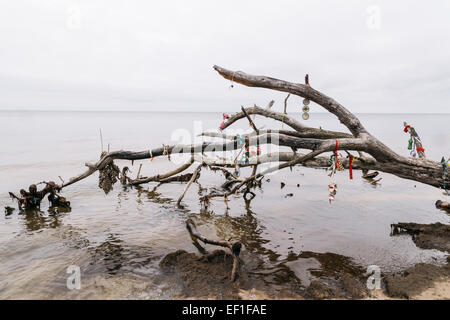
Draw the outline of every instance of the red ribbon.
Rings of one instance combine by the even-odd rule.
[[[220,125],[220,130],[222,131],[225,125],[225,120],[229,118],[229,116],[225,113],[223,113],[223,120]]]
[[[407,125],[405,126],[403,131],[406,133],[408,132],[408,128],[412,127],[409,125]]]
[[[352,164],[353,160],[353,156],[350,156],[349,159],[349,173],[351,181],[353,179]]]
[[[419,151],[424,152],[425,152],[425,149],[422,147],[417,147],[416,151],[417,149],[417,152],[421,152]]]

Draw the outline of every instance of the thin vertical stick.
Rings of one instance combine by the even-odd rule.
[[[287,101],[290,96],[290,92],[285,99],[284,102],[284,111],[282,119],[282,130],[284,127],[284,117],[287,113]]]
[[[183,192],[179,198],[178,199],[176,204],[178,205],[176,206],[180,206],[181,201],[184,197],[191,184],[194,182],[200,172],[201,169],[203,164],[200,164],[195,170],[190,180],[186,186]]]
[[[102,153],[104,149],[103,148],[103,144],[102,131],[100,127],[99,129],[100,133],[101,147],[101,149]]]
[[[142,166],[142,162],[139,167],[137,175],[136,180],[139,179],[140,174]]]

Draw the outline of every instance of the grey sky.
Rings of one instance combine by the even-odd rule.
[[[280,109],[285,95],[267,90],[247,88],[237,85],[230,91],[230,84],[213,71],[212,66],[216,64],[229,69],[270,76],[302,83],[305,73],[309,73],[311,85],[334,98],[354,112],[450,112],[450,0],[420,1],[352,1],[348,0],[312,1],[185,1],[47,0],[0,0],[0,109],[123,110],[186,110],[205,111],[236,110],[241,106],[256,103],[264,106],[270,99],[276,99],[276,107]],[[292,105],[301,103],[298,97],[291,100]],[[322,111],[319,107],[313,106],[312,111]]]

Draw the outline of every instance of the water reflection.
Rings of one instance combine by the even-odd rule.
[[[123,242],[120,238],[113,234],[109,234],[105,241],[99,245],[93,248],[89,248],[89,252],[90,252],[92,256],[92,260],[90,263],[97,271],[104,270],[109,274],[112,275],[118,272],[122,267],[123,263],[125,260],[124,253]]]
[[[137,186],[135,187],[137,191],[137,196],[139,200],[144,196],[151,202],[158,204],[169,204],[174,203],[174,200],[171,198],[163,196],[162,193],[158,192],[157,189],[163,184],[158,184],[149,190],[145,189],[141,186]]]
[[[265,227],[258,219],[251,207],[251,200],[240,199],[234,201],[245,201],[245,211],[242,215],[234,216],[227,214],[228,210],[222,215],[218,215],[204,208],[197,213],[190,213],[189,217],[195,221],[202,229],[201,234],[208,238],[216,238],[232,242],[239,241],[246,247],[241,257],[244,261],[244,269],[254,283],[258,282],[260,288],[270,291],[275,288],[279,290],[283,289],[295,294],[303,294],[307,287],[313,279],[338,279],[345,275],[350,275],[358,279],[362,279],[364,274],[364,268],[358,265],[350,258],[334,253],[318,253],[310,251],[303,251],[298,253],[290,252],[287,256],[283,256],[275,250],[270,249],[267,245],[271,241],[264,236]],[[193,244],[202,255],[208,253],[204,248],[193,240]],[[211,247],[211,251],[218,248]]]
[[[25,209],[19,211],[19,215],[23,217],[25,227],[28,232],[33,232],[38,231],[45,228],[57,228],[61,226],[61,221],[64,215],[65,214],[71,212],[70,208],[53,207],[49,207],[47,214],[39,209]]]
[[[153,253],[153,248],[147,246],[131,245],[122,239],[122,235],[110,233],[104,241],[97,245],[89,247],[88,250],[90,256],[89,268],[87,268],[86,272],[92,274],[105,273],[109,275],[116,275],[126,272],[130,272],[135,274],[139,274],[147,268],[152,268],[156,260],[160,258]]]

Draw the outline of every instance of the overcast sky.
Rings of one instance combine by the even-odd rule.
[[[296,82],[303,82],[305,73],[309,73],[312,86],[337,100],[353,112],[450,112],[450,0],[418,1],[363,1],[359,0],[301,1],[203,1],[29,0],[0,0],[0,109],[103,110],[164,110],[207,111],[236,110],[242,105],[257,104],[264,105],[271,99],[275,99],[277,108],[281,109],[285,94],[264,89],[246,88],[236,84],[230,91],[230,83],[213,71],[212,66],[216,64],[229,69],[270,76]],[[300,98],[292,98],[291,105],[300,105]],[[313,105],[312,112],[323,111]]]

